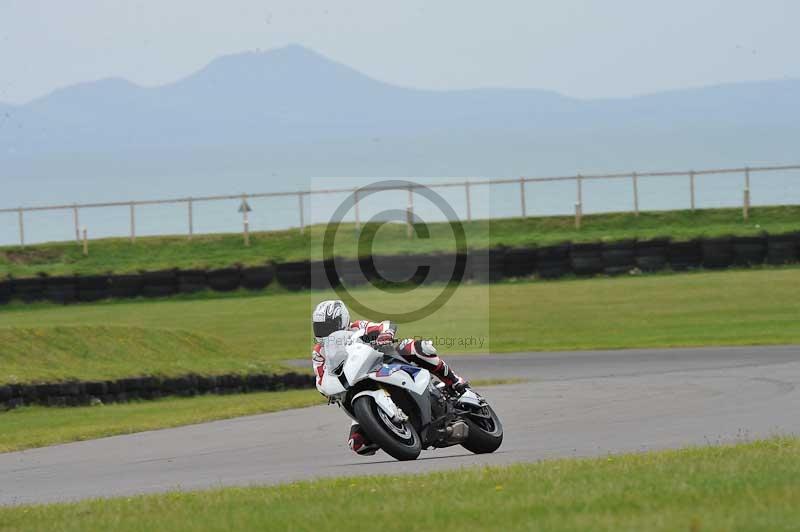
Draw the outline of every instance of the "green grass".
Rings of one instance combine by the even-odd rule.
[[[800,268],[768,269],[544,282],[529,281],[494,285],[462,285],[443,309],[420,321],[400,324],[399,335],[478,340],[472,345],[438,343],[441,353],[533,351],[651,347],[790,344],[800,342]],[[333,294],[321,292],[207,299],[113,302],[69,306],[19,305],[0,309],[0,335],[20,334],[8,329],[52,327],[106,327],[108,331],[131,328],[143,331],[170,329],[198,335],[209,345],[227,346],[223,352],[183,350],[192,355],[181,362],[197,371],[226,367],[264,367],[289,359],[309,357],[311,347],[310,314],[315,303]],[[421,287],[406,293],[389,293],[373,288],[358,289],[352,294],[379,309],[398,311],[417,308],[440,291],[442,287]],[[12,342],[0,345],[0,353],[15,352],[15,357],[0,356],[0,379],[8,380],[10,375],[26,375],[30,379],[55,377],[62,368],[38,364]],[[176,364],[166,350],[162,361],[154,352],[148,370],[159,373]],[[123,351],[108,364],[126,364],[126,369],[141,366],[134,356]],[[94,367],[94,360],[87,360],[86,368]]]
[[[0,509],[0,530],[113,530],[117,531],[162,530],[367,530],[379,527],[383,530],[538,530],[649,531],[796,530],[800,519],[800,439],[776,438],[745,444],[584,459],[570,459],[501,467],[474,468],[416,476],[387,476],[341,478],[268,487],[228,488],[190,493],[181,492],[53,505],[25,506]]]
[[[101,325],[105,320],[98,320],[91,325],[78,325],[45,327],[35,326],[42,321],[34,318],[27,327],[0,328],[0,383],[31,382],[49,382],[72,379],[84,380],[121,378],[144,375],[174,376],[192,373],[212,374],[269,372],[276,370],[277,364],[260,357],[231,348],[218,338],[178,329],[167,330],[155,326],[144,328],[129,324]]]
[[[210,421],[324,404],[325,400],[316,389],[229,395],[211,395],[188,398],[168,398],[152,401],[138,401],[129,403],[66,408],[24,407],[0,413],[0,453],[50,445],[206,422]],[[523,382],[523,379],[486,379],[473,381],[472,386],[477,388]]]
[[[151,401],[69,408],[25,407],[0,413],[0,453],[55,444],[199,423],[215,420],[310,406],[324,402],[317,390],[293,390],[279,392],[266,392],[220,396],[212,395],[189,398],[169,398]]]
[[[31,277],[41,272],[51,275],[131,272],[172,268],[201,268],[227,266],[233,264],[260,264],[270,260],[277,262],[321,257],[321,239],[325,225],[311,226],[305,235],[296,229],[252,234],[252,246],[244,248],[241,236],[236,234],[200,235],[190,241],[184,236],[138,238],[134,245],[127,238],[105,239],[90,242],[90,256],[84,257],[79,246],[72,241],[31,246],[0,248],[0,276]],[[732,234],[743,235],[766,231],[777,233],[800,230],[800,206],[754,207],[749,222],[743,222],[740,209],[715,209],[688,211],[643,212],[639,217],[626,213],[586,215],[580,232],[575,230],[573,218],[568,216],[507,219],[477,221],[464,224],[469,247],[479,249],[503,244],[514,246],[536,244],[543,245],[567,240],[576,241],[610,240],[637,237],[671,236],[676,239]],[[388,224],[377,230],[375,225],[366,226],[363,231],[367,235],[377,233],[372,252],[383,255],[454,250],[454,244],[449,224],[429,224],[430,238],[407,240],[405,227],[397,224]],[[344,224],[337,239],[336,254],[343,256],[356,256],[358,236],[353,225]]]

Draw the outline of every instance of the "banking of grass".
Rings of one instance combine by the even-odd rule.
[[[0,327],[0,383],[55,382],[69,380],[107,380],[139,376],[153,376],[170,377],[198,373],[209,375],[271,373],[282,369],[276,361],[235,349],[219,338],[203,334],[201,330],[189,331],[178,328],[168,329],[156,326],[142,327],[130,323],[111,325],[98,321],[90,325],[69,325],[39,326],[39,322],[28,327]]]
[[[248,265],[322,258],[321,240],[327,226],[315,225],[302,232],[298,229],[252,233],[250,247],[244,247],[241,235],[231,234],[195,235],[191,241],[184,236],[142,237],[132,244],[128,238],[92,240],[88,257],[74,241],[21,247],[0,247],[0,276],[33,277],[40,273],[51,275],[126,273],[177,268],[185,269],[222,267],[237,264]],[[711,209],[691,211],[642,212],[638,217],[628,213],[584,215],[581,229],[576,231],[573,217],[563,216],[484,220],[463,223],[468,246],[476,250],[502,245],[511,246],[544,245],[567,241],[579,242],[606,241],[633,238],[671,237],[676,240],[727,235],[754,235],[765,231],[776,234],[800,230],[800,206],[753,207],[748,221],[743,221],[741,209]],[[336,254],[350,258],[358,254],[358,239],[367,240],[376,233],[371,253],[379,255],[440,252],[452,252],[454,245],[452,228],[446,223],[428,223],[429,238],[407,239],[405,227],[399,224],[366,224],[359,234],[352,224],[342,224],[337,235]]]
[[[322,403],[322,398],[316,390],[292,390],[279,392],[265,392],[222,396],[214,395],[189,398],[169,398],[152,401],[137,401],[129,403],[70,408],[26,407],[0,413],[0,452],[8,452],[49,445],[166,428],[309,406]]]
[[[473,468],[415,476],[379,476],[330,479],[268,487],[228,488],[196,492],[184,492],[49,505],[0,508],[0,525],[13,530],[53,530],[93,530],[303,530],[316,531],[373,528],[377,522],[382,530],[594,530],[598,531],[749,530],[796,530],[800,515],[800,438],[777,437],[766,440],[729,446],[712,446],[588,459],[566,459],[501,467]]]
[[[442,308],[415,321],[400,323],[399,334],[435,338],[443,354],[663,347],[800,344],[800,269],[788,268],[542,282],[530,281],[492,285],[462,285]],[[114,378],[153,374],[256,372],[280,366],[285,360],[308,358],[313,341],[309,323],[312,308],[320,300],[336,295],[327,291],[188,300],[144,300],[60,306],[46,304],[0,308],[0,335],[8,340],[0,342],[0,382],[50,381],[61,378]],[[433,285],[404,292],[388,292],[370,287],[352,291],[357,299],[381,310],[402,312],[419,308],[442,290]],[[354,316],[381,320],[382,315],[360,316]]]

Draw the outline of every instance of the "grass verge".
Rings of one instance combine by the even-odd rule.
[[[42,506],[26,506],[0,509],[0,526],[12,530],[60,530],[318,530],[371,529],[379,518],[381,530],[607,530],[612,531],[734,530],[795,531],[800,518],[800,438],[775,438],[733,446],[709,447],[591,459],[570,459],[501,467],[475,468],[416,476],[355,477],[297,483],[272,487],[227,488],[209,491],[142,496]]]
[[[399,335],[433,337],[444,356],[454,353],[704,346],[790,344],[800,342],[800,269],[792,268],[541,282],[528,282],[461,286],[441,309],[417,321],[400,323]],[[146,335],[152,329],[174,329],[220,341],[227,349],[208,358],[199,351],[184,350],[196,371],[218,367],[230,356],[232,365],[266,367],[284,360],[309,357],[311,347],[310,314],[316,302],[335,295],[326,291],[212,299],[111,302],[64,307],[51,305],[17,306],[0,309],[0,334],[13,335],[16,328],[63,327],[76,326],[138,328]],[[375,308],[401,312],[417,308],[440,293],[442,287],[422,287],[403,293],[387,292],[372,288],[353,290],[353,296]],[[12,375],[26,375],[31,379],[57,375],[61,368],[42,365],[25,356],[27,350],[0,344],[0,380]],[[124,350],[108,364],[125,364],[125,368],[140,367],[135,349],[125,358]],[[155,350],[149,368],[153,371],[164,371]],[[168,351],[163,351],[165,367],[171,364]],[[383,316],[357,316],[353,316],[382,320]],[[10,348],[17,356],[3,356]],[[88,369],[95,361],[86,359]]]
[[[49,445],[178,426],[315,405],[324,401],[316,390],[292,390],[279,392],[266,392],[223,396],[213,395],[189,398],[168,398],[159,400],[74,408],[23,407],[0,414],[0,453]]]
[[[69,408],[25,407],[0,413],[0,452],[8,452],[43,446],[172,427],[323,404],[326,400],[315,390],[291,390],[279,392],[267,392],[221,396],[215,395],[187,398],[169,398],[152,401],[140,401],[131,403]],[[477,387],[519,383],[523,379],[487,379],[474,381],[472,386]]]
[[[241,236],[236,234],[195,235],[191,242],[184,236],[144,237],[132,243],[126,238],[102,239],[90,242],[90,256],[83,256],[81,248],[72,241],[21,247],[0,247],[0,276],[31,277],[41,272],[49,275],[119,273],[176,268],[207,268],[243,264],[261,264],[269,260],[277,262],[321,257],[321,242],[326,226],[316,224],[303,233],[298,230],[252,233],[250,247],[244,247]],[[612,213],[583,216],[581,231],[575,230],[573,217],[567,216],[539,217],[475,221],[463,223],[469,247],[478,249],[501,245],[519,246],[535,244],[544,245],[567,240],[579,242],[665,236],[680,240],[703,236],[756,234],[762,231],[777,233],[800,230],[800,206],[753,207],[748,222],[743,222],[740,209],[712,209],[689,211],[642,212],[638,217],[628,213]],[[454,246],[451,227],[444,223],[429,223],[430,238],[407,240],[405,227],[397,224],[363,226],[361,237],[365,239],[376,232],[372,252],[379,255],[452,251]],[[336,253],[345,257],[357,254],[359,235],[352,224],[342,224],[337,239]]]
[[[0,383],[31,382],[51,382],[70,379],[82,380],[111,379],[145,375],[173,376],[191,373],[213,374],[236,373],[263,373],[275,371],[279,364],[237,351],[218,338],[177,329],[168,330],[154,327],[144,328],[128,324],[112,326],[99,324],[45,327],[33,326],[28,327],[0,328]]]

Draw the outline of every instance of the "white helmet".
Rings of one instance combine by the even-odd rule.
[[[350,325],[350,316],[348,310],[345,305],[341,300],[328,300],[322,302],[317,305],[312,315],[312,322],[314,335],[318,341],[334,332],[347,329]]]

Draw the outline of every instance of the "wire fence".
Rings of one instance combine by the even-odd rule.
[[[693,210],[697,208],[697,181],[704,176],[717,175],[738,175],[742,178],[740,202],[743,218],[748,219],[751,203],[751,175],[758,173],[780,172],[800,170],[800,165],[781,165],[672,171],[583,174],[543,177],[524,177],[505,179],[470,179],[421,185],[412,183],[407,185],[407,222],[411,236],[411,224],[414,217],[415,188],[463,190],[463,219],[473,221],[475,197],[482,194],[482,189],[505,185],[519,186],[517,213],[507,212],[504,217],[519,216],[526,217],[530,215],[526,189],[538,183],[559,182],[574,185],[574,201],[573,210],[576,228],[580,229],[587,192],[584,188],[588,182],[601,181],[629,182],[629,211],[638,216],[640,209],[640,181],[652,178],[676,178],[685,180],[687,193],[685,206]],[[65,223],[64,214],[70,216],[75,240],[86,242],[88,229],[81,223],[82,213],[93,209],[112,208],[127,214],[127,236],[134,243],[137,237],[138,214],[145,206],[178,206],[184,211],[186,236],[190,239],[196,234],[197,209],[200,204],[235,200],[238,204],[241,215],[241,228],[246,245],[250,238],[250,201],[265,198],[277,198],[296,202],[295,221],[283,220],[285,227],[299,227],[304,231],[310,221],[306,219],[307,203],[311,197],[355,194],[352,222],[360,229],[362,222],[360,192],[379,190],[396,190],[397,186],[385,186],[379,182],[368,187],[320,188],[283,192],[268,192],[159,199],[35,206],[0,209],[0,213],[16,215],[15,221],[19,246],[26,246],[26,221],[34,214],[60,212],[61,228]],[[175,234],[174,230],[160,234]]]

